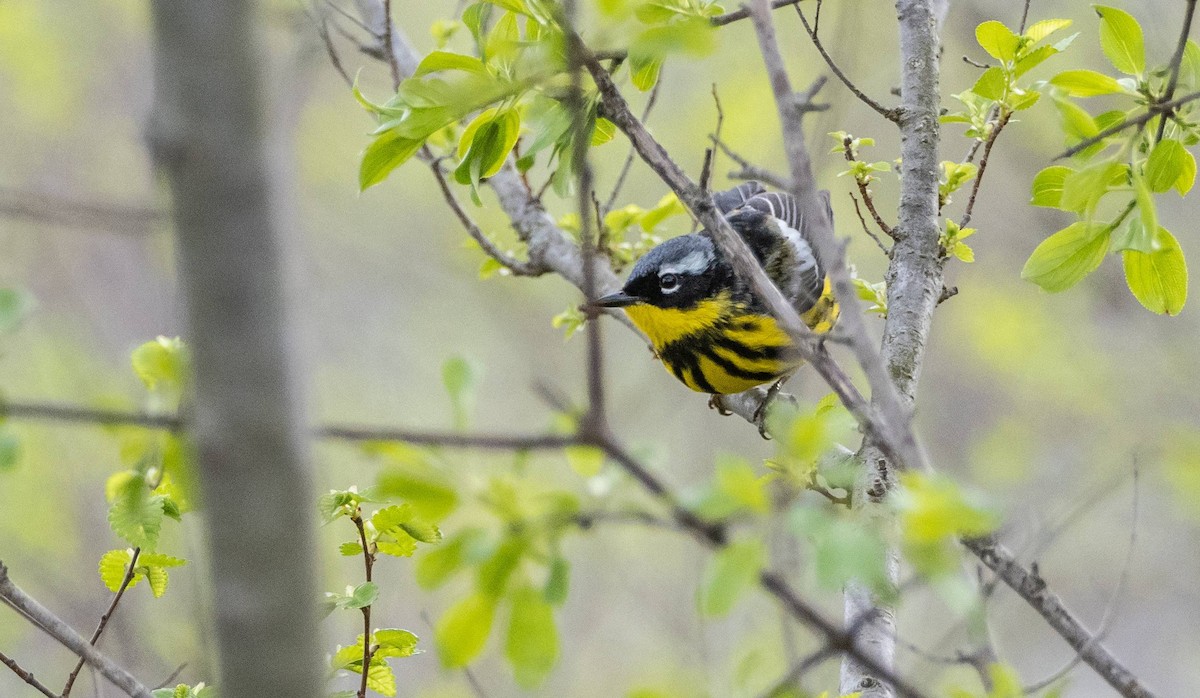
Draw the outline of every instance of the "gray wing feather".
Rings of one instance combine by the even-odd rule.
[[[713,195],[714,204],[722,214],[726,214],[741,207],[751,198],[767,192],[761,183],[752,180],[744,183],[732,189],[720,192]]]
[[[774,254],[767,255],[763,262],[765,268],[800,313],[814,306],[824,291],[825,271],[811,241],[811,233],[806,225],[796,200],[789,194],[781,192],[766,192],[756,181],[757,191],[745,199],[743,203],[729,212],[735,211],[739,208],[751,208],[774,217],[778,224],[771,233],[785,237],[787,244]],[[832,215],[829,193],[822,190],[821,195],[831,221]]]

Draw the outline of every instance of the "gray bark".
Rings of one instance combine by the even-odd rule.
[[[195,399],[194,430],[207,526],[223,697],[287,696],[297,698],[323,695],[316,609],[317,590],[312,562],[314,497],[310,486],[309,458],[284,309],[281,234],[287,227],[274,189],[264,133],[262,61],[257,50],[255,4],[247,0],[156,0],[153,5],[155,31],[156,101],[150,137],[156,164],[165,172],[173,197],[181,281],[187,306],[188,336],[194,360]]]
[[[938,194],[939,142],[939,3],[932,0],[898,0],[896,7],[899,21],[901,60],[901,188],[896,239],[886,277],[888,292],[888,311],[880,353],[900,396],[910,406],[914,400],[932,318],[943,284],[943,264],[939,254]],[[847,625],[869,617],[858,637],[862,649],[887,666],[893,665],[895,646],[894,608],[884,604],[862,585],[852,584],[845,589],[844,612]],[[856,508],[871,510],[890,486],[894,465],[873,441],[866,442],[862,454],[864,466],[854,497]],[[864,697],[891,696],[890,690],[849,656],[843,661],[840,690],[844,693],[863,691]],[[897,582],[898,564],[893,553],[887,566],[893,583]]]

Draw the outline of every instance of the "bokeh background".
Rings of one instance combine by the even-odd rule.
[[[1163,695],[1188,695],[1200,682],[1200,594],[1194,581],[1200,574],[1200,368],[1195,360],[1200,321],[1194,306],[1175,319],[1151,315],[1129,295],[1116,258],[1070,292],[1051,296],[1018,278],[1022,264],[1039,240],[1068,223],[1066,214],[1028,206],[1030,180],[1063,145],[1052,106],[1042,103],[1008,128],[994,152],[974,218],[976,263],[950,263],[948,277],[962,292],[937,310],[919,401],[919,429],[938,469],[985,493],[1005,512],[1005,534],[1093,629],[1098,626],[1124,573],[1128,577],[1107,631],[1106,644]],[[581,298],[561,279],[477,278],[482,258],[445,207],[426,168],[413,162],[364,195],[356,190],[357,158],[373,125],[330,65],[307,6],[298,1],[273,0],[264,9],[270,120],[282,148],[277,162],[298,209],[292,242],[300,348],[309,372],[314,420],[448,428],[452,412],[442,386],[441,365],[452,356],[467,357],[480,373],[472,425],[487,431],[540,430],[551,422],[551,410],[532,388],[539,381],[582,400],[583,341],[566,341],[549,320]],[[27,289],[37,303],[19,330],[0,339],[0,387],[6,399],[140,406],[144,392],[127,363],[130,350],[150,338],[183,333],[164,195],[143,140],[153,90],[148,4],[126,0],[2,0],[0,15],[0,285]],[[754,696],[786,666],[778,612],[756,597],[719,622],[698,618],[693,592],[707,556],[694,543],[673,533],[618,526],[567,539],[573,567],[572,595],[559,615],[563,649],[559,666],[542,689],[520,691],[494,645],[472,672],[491,696],[617,696],[646,687],[674,696]],[[118,544],[105,522],[104,479],[121,467],[118,440],[94,427],[20,422],[23,458],[0,478],[0,554],[16,581],[80,630],[90,631],[109,598],[95,571],[100,554]],[[773,448],[737,418],[721,418],[661,369],[634,335],[605,321],[612,422],[676,485],[685,490],[708,479],[718,453],[767,458]],[[725,111],[723,138],[751,160],[782,171],[777,122],[749,23],[724,28],[713,56],[669,61],[651,129],[695,177],[716,118],[710,87],[715,82]],[[164,600],[134,588],[101,641],[103,649],[152,684],[186,661],[181,681],[215,680],[207,621],[211,604],[199,565],[175,572]],[[828,131],[841,129],[879,141],[863,159],[890,160],[898,155],[896,130],[831,81],[821,96],[832,106],[808,121],[819,180],[833,192],[836,219],[860,274],[878,281],[886,261],[857,225]],[[427,653],[396,663],[401,697],[471,696],[462,673],[440,669],[428,623],[465,590],[454,584],[432,594],[415,587],[411,560],[388,560],[377,569],[384,590],[375,617],[423,636]],[[896,25],[891,1],[825,2],[820,31],[840,64],[865,91],[887,104],[897,80]],[[990,606],[1000,652],[1030,682],[1062,666],[1073,654],[1024,604],[1002,587]],[[993,17],[1016,26],[1021,3],[954,0],[945,28],[944,107],[975,81],[973,26]],[[904,597],[899,626],[906,639],[938,655],[952,654],[962,636],[959,619],[935,593],[920,590]],[[74,662],[70,655],[12,613],[0,610],[0,646],[54,686]],[[1039,70],[1102,66],[1095,15],[1086,2],[1037,0],[1030,18],[1068,17],[1082,33],[1068,53]],[[319,489],[371,483],[378,464],[348,446],[320,445],[314,476]],[[1143,22],[1152,62],[1165,62],[1175,43],[1183,2],[1123,2]],[[775,15],[796,83],[806,84],[826,70],[790,9]],[[428,26],[455,13],[455,2],[394,0],[396,19],[423,52],[434,48]],[[968,669],[938,665],[901,646],[900,666],[932,688],[973,685]],[[371,97],[388,92],[387,70],[334,34],[343,62]],[[324,587],[355,583],[360,562],[335,553],[347,531],[322,530]],[[1159,215],[1194,256],[1196,202],[1172,199]],[[161,549],[202,562],[199,519],[168,526]],[[531,461],[528,476],[586,493],[589,487],[556,455]],[[648,171],[635,167],[620,202],[652,206],[667,190]],[[454,453],[455,476],[470,486],[506,464],[505,458]],[[628,149],[621,137],[593,151],[602,194],[607,192]],[[1082,697],[1112,694],[1086,667],[1079,667],[1064,695]],[[341,613],[324,624],[329,649],[358,633],[357,615]],[[471,211],[490,234],[513,239],[487,193],[484,208]],[[954,124],[943,129],[943,159],[960,159],[970,145]],[[894,218],[895,178],[885,174],[875,190],[885,217]],[[836,662],[827,662],[807,682],[813,688],[836,686]],[[823,395],[814,376],[801,374],[792,386],[807,401]],[[30,688],[0,671],[0,696],[28,696]],[[838,595],[812,591],[831,614],[841,614]],[[114,217],[59,201],[130,209]],[[551,212],[565,214],[572,205],[549,195]],[[733,163],[717,160],[718,185]],[[1135,509],[1137,538],[1126,566]],[[86,677],[75,695],[94,695]],[[800,650],[817,646],[800,631]]]

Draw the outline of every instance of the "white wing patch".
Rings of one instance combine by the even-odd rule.
[[[789,226],[782,220],[777,218],[779,228],[796,252],[799,269],[803,272],[807,272],[813,269],[817,266],[817,262],[816,257],[810,245],[797,230]]]

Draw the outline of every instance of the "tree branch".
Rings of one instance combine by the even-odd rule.
[[[970,221],[981,183],[989,161],[989,157],[993,146],[1000,133],[1008,123],[1011,117],[1011,112],[1004,111],[997,122],[986,140],[969,199],[963,216],[959,224],[959,228],[965,228]]]
[[[1050,590],[1046,582],[1036,573],[1025,569],[995,537],[963,540],[963,544],[978,556],[980,560],[1034,609],[1077,652],[1081,659],[1091,667],[1111,686],[1126,698],[1152,698],[1155,694],[1112,655],[1082,624],[1065,606],[1060,598]]]
[[[744,6],[739,9],[711,19],[712,24],[716,26],[723,26],[730,23],[748,18],[751,14],[749,9]],[[779,9],[791,5],[795,5],[803,0],[773,0],[771,3],[771,9]]]
[[[0,652],[0,662],[7,666],[23,681],[49,698],[60,698],[51,691],[39,681],[35,677],[32,673],[25,670],[13,659]]]
[[[1095,136],[1083,140],[1052,158],[1052,160],[1059,160],[1073,156],[1106,139],[1129,128],[1140,127],[1160,114],[1168,114],[1184,104],[1200,99],[1200,90],[1165,103],[1147,105],[1147,111],[1136,117],[1114,125],[1101,131]]]
[[[1177,87],[1179,75],[1183,58],[1195,13],[1197,0],[1186,0],[1187,6],[1184,19],[1175,51],[1170,62],[1170,78],[1166,89],[1159,102],[1170,102],[1173,98]],[[1170,112],[1165,112],[1161,115],[1154,142],[1156,143],[1162,140]]]
[[[516,276],[538,276],[546,272],[545,268],[531,261],[524,262],[504,252],[489,238],[484,233],[463,209],[447,183],[445,176],[437,159],[429,159],[429,165],[446,202],[465,229],[486,254]]]
[[[8,569],[0,561],[0,596],[56,640],[98,670],[106,678],[132,698],[153,698],[150,691],[127,671],[102,654],[64,622],[14,584],[8,575]]]

